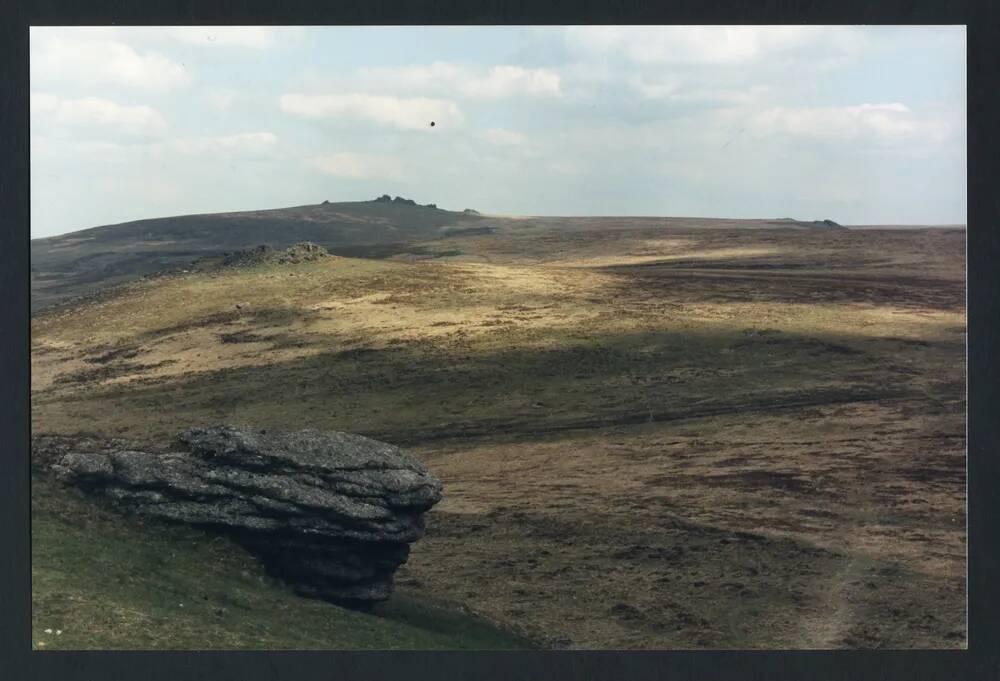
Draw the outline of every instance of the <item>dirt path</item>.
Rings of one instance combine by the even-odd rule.
[[[854,624],[857,614],[856,606],[853,601],[850,583],[861,577],[863,559],[855,556],[848,559],[841,568],[832,576],[827,589],[820,590],[820,598],[815,612],[798,623],[798,636],[788,645],[793,648],[826,650],[844,648],[844,640]]]

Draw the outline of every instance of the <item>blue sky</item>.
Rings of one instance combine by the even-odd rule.
[[[32,237],[39,238],[93,226],[151,217],[369,199],[386,192],[451,209],[522,215],[630,215],[830,218],[846,224],[960,224],[966,221],[965,32],[964,27],[45,27],[31,29]]]

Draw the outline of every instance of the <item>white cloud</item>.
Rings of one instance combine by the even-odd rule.
[[[49,162],[68,155],[75,159],[99,159],[101,163],[126,164],[160,163],[172,160],[190,163],[190,156],[202,156],[207,162],[221,157],[270,154],[278,148],[278,137],[270,132],[251,132],[223,136],[185,137],[131,143],[89,139],[60,138],[41,135],[32,135],[32,161],[44,158]]]
[[[772,89],[767,86],[753,86],[746,89],[717,88],[697,89],[689,91],[681,91],[670,97],[672,101],[683,103],[730,105],[744,105],[760,99],[768,94]]]
[[[60,100],[59,97],[50,93],[36,92],[31,92],[29,98],[29,107],[31,115],[35,115],[51,113],[58,109]]]
[[[744,89],[739,89],[720,87],[705,87],[701,85],[689,86],[690,81],[675,75],[650,80],[640,73],[628,77],[628,83],[631,88],[645,99],[668,101],[674,103],[714,105],[735,105],[746,104],[759,98],[771,89],[766,86],[754,86]]]
[[[836,107],[779,107],[768,109],[757,114],[751,119],[750,126],[752,132],[759,136],[778,134],[846,139],[868,136],[890,141],[918,138],[931,142],[941,142],[952,133],[952,125],[946,119],[919,117],[902,103],[889,103]]]
[[[338,118],[349,118],[368,121],[410,130],[430,130],[432,120],[436,126],[460,124],[463,118],[460,110],[454,103],[446,100],[423,98],[403,98],[354,93],[339,95],[327,94],[323,95],[287,94],[281,96],[279,102],[281,109],[288,114],[311,119]]]
[[[275,28],[259,26],[198,26],[196,27],[172,27],[167,29],[170,37],[174,39],[185,43],[210,46],[241,47],[256,49],[265,49],[274,45],[277,40],[277,32]]]
[[[443,93],[474,99],[497,99],[518,96],[543,97],[560,97],[560,76],[555,72],[547,69],[502,65],[494,66],[485,71],[468,66],[444,61],[437,61],[427,65],[400,67],[377,67],[360,69],[357,76],[365,88]]]
[[[604,55],[619,55],[639,64],[726,64],[739,63],[765,56],[801,50],[817,50],[840,54],[857,52],[867,44],[864,35],[853,27],[751,26],[575,26],[565,29],[566,45],[573,51],[587,56]]]
[[[34,92],[30,97],[30,110],[34,121],[43,121],[63,128],[96,127],[104,130],[129,136],[161,136],[166,132],[167,124],[161,113],[152,107],[141,105],[123,105],[110,100],[98,98],[64,99],[49,93]]]
[[[441,61],[437,61],[427,65],[396,67],[363,67],[356,72],[359,84],[379,90],[414,90],[425,91],[432,90],[453,89],[454,84],[465,75],[465,70],[457,64]]]
[[[677,77],[670,77],[656,81],[648,81],[645,77],[640,74],[636,74],[629,77],[628,81],[633,90],[648,99],[661,99],[668,98],[676,94],[680,87],[683,81]]]
[[[123,86],[151,91],[166,91],[183,85],[191,80],[184,66],[159,53],[148,51],[139,52],[123,42],[102,38],[100,33],[86,32],[77,34],[68,30],[54,31],[33,29],[31,33],[30,68],[32,83],[47,82],[66,82],[75,84]]]
[[[278,140],[277,136],[270,132],[252,132],[225,136],[194,138],[182,138],[170,141],[168,145],[171,150],[184,154],[198,154],[228,152],[240,152],[259,153],[268,151],[276,145]]]
[[[346,152],[339,152],[331,155],[313,158],[309,161],[313,167],[326,174],[349,179],[392,179],[397,180],[402,177],[402,165],[396,157]]]
[[[494,144],[503,145],[519,145],[524,144],[528,137],[522,133],[500,128],[495,128],[484,131],[481,136],[486,140]]]
[[[230,89],[218,88],[209,91],[206,96],[210,106],[217,111],[228,111],[239,94],[235,91]]]
[[[466,96],[491,99],[524,94],[534,96],[558,96],[560,92],[560,80],[558,74],[542,69],[529,69],[513,66],[495,66],[483,77],[469,79],[461,85],[461,90]]]
[[[159,177],[142,178],[139,185],[140,186],[144,196],[157,203],[166,203],[180,198],[183,194],[182,189],[175,183]],[[111,191],[115,190],[112,186]]]

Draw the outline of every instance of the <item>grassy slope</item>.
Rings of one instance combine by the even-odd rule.
[[[314,241],[333,251],[373,244],[387,244],[433,238],[446,226],[474,224],[484,218],[444,210],[379,203],[369,201],[310,205],[280,209],[158,218],[92,228],[31,242],[32,278],[32,309],[166,268],[181,266],[199,257],[266,244],[280,248],[302,241]]]
[[[507,649],[530,646],[525,639],[500,630],[455,609],[397,595],[369,614],[298,596],[266,576],[250,555],[229,541],[186,528],[147,524],[106,510],[71,490],[44,479],[35,479],[32,492],[33,645],[37,649]]]
[[[446,481],[445,501],[429,516],[429,532],[401,574],[420,594],[451,594],[497,620],[524,623],[535,633],[595,647],[752,647],[836,645],[954,645],[961,639],[962,497],[963,294],[961,234],[714,232],[540,234],[511,238],[455,238],[441,245],[480,255],[479,263],[337,260],[283,268],[267,267],[136,283],[101,301],[44,313],[33,319],[33,419],[39,432],[95,431],[143,439],[167,437],[183,425],[216,421],[353,430],[411,444]],[[830,599],[854,604],[838,626],[825,631]],[[799,400],[784,418],[767,411],[772,405]],[[736,531],[754,533],[754,551],[745,550]],[[435,444],[441,435],[459,439],[447,446]]]
[[[802,284],[792,297],[757,283],[761,300],[729,303],[746,283],[711,280],[692,288],[688,281],[581,269],[396,262],[335,259],[291,267],[267,266],[209,276],[197,274],[135,284],[122,295],[99,304],[44,314],[35,320],[34,410],[48,431],[69,433],[87,423],[100,423],[103,430],[141,438],[171,436],[177,424],[227,418],[274,427],[307,426],[356,431],[400,442],[497,430],[532,432],[609,423],[625,423],[752,406],[875,397],[928,387],[898,363],[900,346],[915,336],[936,342],[927,347],[907,347],[928,362],[952,363],[961,359],[953,330],[963,318],[943,309],[929,318],[918,309],[898,304],[890,312],[857,303],[846,317],[841,305],[811,299],[828,284]],[[114,349],[139,352],[133,359],[94,362]],[[853,295],[895,295],[862,281]],[[222,336],[242,332],[251,342],[226,343]]]
[[[776,223],[766,220],[727,220],[688,218],[515,218],[475,215],[424,207],[365,201],[307,205],[278,209],[165,217],[90,228],[31,242],[32,278],[32,309],[41,309],[51,304],[164,269],[182,266],[198,257],[265,244],[281,248],[303,241],[314,241],[332,252],[348,256],[381,257],[404,252],[414,257],[426,256],[425,242],[439,238],[446,229],[457,227],[522,233],[555,228],[561,231],[603,231],[644,226],[655,228],[771,228]],[[464,255],[464,250],[444,245],[437,254]]]

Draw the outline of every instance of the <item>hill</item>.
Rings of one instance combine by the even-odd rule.
[[[962,647],[965,643],[965,231],[792,229],[757,223],[676,218],[484,219],[374,258],[326,257],[296,263],[268,257],[130,282],[94,298],[41,310],[32,319],[32,423],[35,434],[100,434],[140,440],[167,438],[180,427],[223,422],[271,428],[345,430],[404,446],[444,481],[444,499],[427,515],[427,532],[398,574],[398,583],[416,600],[450,599],[477,613],[557,646],[592,648],[715,648]],[[63,569],[61,581],[37,581],[37,599],[57,608],[95,587]],[[193,573],[164,570],[135,588],[144,600],[199,587]],[[66,522],[35,536],[40,571],[73,528],[76,510],[58,515]],[[110,526],[94,524],[88,546],[102,546]],[[172,621],[158,616],[143,623],[155,636]],[[246,614],[265,622],[268,602],[258,602]]]
[[[91,228],[31,242],[31,306],[33,310],[157,272],[184,267],[196,259],[214,257],[259,246],[283,249],[301,242],[314,242],[333,254],[351,257],[421,257],[429,255],[424,243],[448,237],[476,235],[504,235],[553,231],[606,231],[652,229],[844,229],[830,221],[804,222],[796,220],[632,217],[538,217],[488,216],[468,208],[460,212],[438,209],[435,204],[420,205],[410,199],[385,195],[369,201],[315,204],[278,209],[165,217]],[[434,257],[449,257],[463,254],[453,248],[439,248]]]
[[[161,270],[185,265],[198,258],[217,255],[261,245],[282,249],[301,242],[313,242],[336,254],[356,254],[366,246],[418,241],[438,236],[444,227],[477,224],[482,216],[443,210],[404,201],[377,200],[371,201],[318,204],[267,210],[165,217],[91,228],[31,242],[32,308],[39,309],[58,301]]]
[[[291,588],[268,576],[251,556],[233,542],[200,531],[122,517],[75,490],[62,487],[43,477],[34,479],[32,490],[32,645],[35,650],[126,649],[298,649],[505,649],[534,647],[534,643],[468,614],[452,603],[407,597],[405,585],[390,601],[366,613],[295,595]]]

